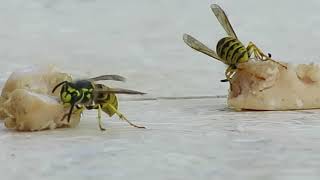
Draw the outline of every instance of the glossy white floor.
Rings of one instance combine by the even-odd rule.
[[[209,1],[203,2],[190,0],[130,1],[56,0],[36,1],[8,0],[2,2],[0,9],[0,75],[2,84],[13,70],[35,64],[54,64],[77,77],[88,77],[103,74],[120,74],[128,78],[127,83],[113,83],[112,85],[143,91],[149,93],[144,97],[135,97],[121,96],[120,109],[133,122],[147,126],[146,130],[133,128],[115,118],[105,120],[106,132],[98,131],[95,111],[86,111],[78,128],[26,133],[11,131],[0,125],[0,135],[1,157],[0,174],[3,179],[60,179],[64,177],[79,179],[220,179],[318,179],[320,160],[320,133],[319,110],[284,112],[235,112],[226,108],[226,99],[219,96],[227,94],[227,84],[218,82],[224,75],[224,65],[190,49],[182,42],[182,34],[187,32],[213,47],[217,41],[225,35],[209,7],[211,3],[219,3],[226,11],[238,35],[243,42],[253,41],[266,52],[271,52],[274,58],[297,63],[307,63],[319,61],[320,18],[318,14],[320,4],[319,0],[311,0],[304,4],[287,0],[279,1],[274,0],[264,1]],[[190,99],[174,99],[174,97],[195,97],[196,96],[211,96],[206,98]],[[169,99],[156,97],[173,97]]]

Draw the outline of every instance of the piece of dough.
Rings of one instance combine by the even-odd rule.
[[[251,61],[238,65],[238,70],[232,79],[228,99],[228,106],[235,109],[260,110],[286,110],[309,109],[320,108],[320,69],[319,65],[312,64],[306,65],[305,64],[297,65],[286,64],[287,68],[286,69],[271,61]]]
[[[6,82],[3,88],[1,93],[1,97],[8,99],[9,95],[16,89],[26,89],[32,92],[51,95],[51,92],[55,85],[61,82],[66,80],[71,81],[71,77],[69,74],[60,72],[53,66],[31,66],[26,68],[25,68],[14,71],[9,77]],[[55,94],[58,98],[60,92],[58,89],[55,93]]]
[[[52,129],[65,126],[74,127],[78,125],[80,117],[80,113],[77,113],[77,115],[73,114],[72,118],[68,124],[65,117],[65,121],[60,121],[65,113],[64,107],[58,103],[58,99],[55,97],[37,93],[31,92],[27,90],[23,89],[16,89],[10,94],[10,98],[5,102],[4,102],[2,106],[7,114],[8,115],[5,119],[4,123],[7,128],[13,128],[18,130],[31,131],[48,129]]]
[[[80,111],[72,115],[70,123],[66,122],[67,117],[62,121],[61,121],[64,114],[68,112],[69,108],[62,105],[59,101],[59,96],[60,88],[53,95],[51,92],[54,87],[59,83],[66,80],[70,81],[71,79],[70,75],[58,71],[52,66],[33,66],[25,69],[18,70],[12,73],[6,82],[2,91],[0,99],[0,118],[5,120],[4,123],[7,128],[26,131],[31,131],[49,129],[53,129],[59,127],[73,127],[77,126],[80,120]]]

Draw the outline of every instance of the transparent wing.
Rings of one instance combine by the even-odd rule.
[[[194,49],[205,54],[218,60],[223,62],[220,57],[216,54],[216,52],[211,49],[210,49],[202,43],[190,35],[186,34],[184,34],[183,37],[184,42],[189,46]]]
[[[108,93],[123,94],[137,94],[142,95],[147,94],[142,92],[126,89],[119,88],[115,88],[103,87],[105,88],[94,89],[93,93]]]
[[[119,75],[102,75],[100,76],[88,79],[89,81],[93,81],[108,80],[121,81],[125,81],[125,78]]]
[[[238,39],[235,32],[234,31],[225,13],[220,6],[216,4],[212,4],[211,7],[212,10],[215,15],[222,26],[224,28],[228,35],[237,39]]]

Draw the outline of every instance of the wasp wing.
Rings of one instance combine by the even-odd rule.
[[[119,75],[102,75],[100,76],[88,79],[89,81],[93,81],[108,80],[121,81],[125,81],[125,78]]]
[[[138,94],[142,95],[147,94],[142,92],[126,89],[119,88],[115,88],[103,87],[105,88],[94,89],[93,93],[107,93],[122,94]]]
[[[229,20],[226,15],[225,13],[220,6],[216,4],[212,4],[211,7],[212,10],[215,15],[222,26],[229,36],[233,37],[237,39],[238,39],[235,32],[232,27]]]
[[[190,35],[186,34],[184,34],[183,37],[184,42],[190,47],[209,56],[214,58],[218,60],[223,62],[223,61],[217,54],[214,50],[210,49],[202,43]]]

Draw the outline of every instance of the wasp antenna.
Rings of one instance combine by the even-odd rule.
[[[54,93],[57,88],[64,84],[68,82],[69,81],[64,81],[58,84],[53,88],[52,93]]]

